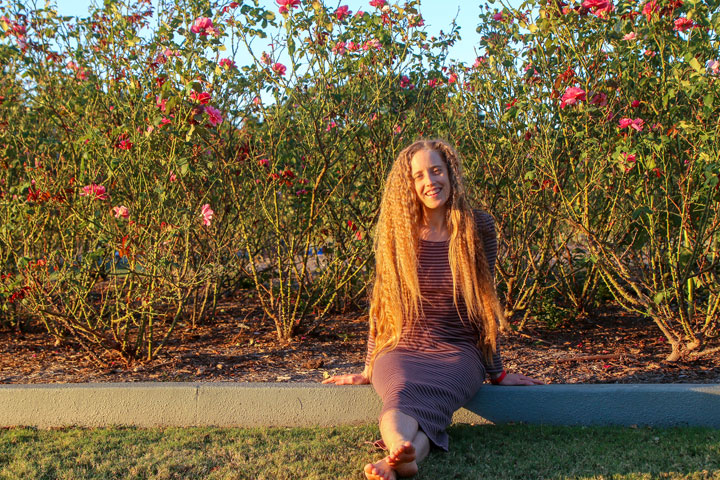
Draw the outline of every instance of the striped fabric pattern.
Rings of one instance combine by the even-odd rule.
[[[418,276],[423,300],[423,313],[403,335],[397,348],[378,356],[373,369],[372,384],[383,401],[381,416],[388,410],[397,409],[416,419],[433,444],[447,451],[448,441],[445,429],[450,422],[453,412],[464,405],[476,392],[484,381],[487,373],[495,375],[502,371],[502,362],[499,351],[494,356],[491,366],[477,347],[477,335],[470,326],[464,301],[459,294],[457,308],[453,300],[452,277],[448,257],[449,241],[437,242],[420,240]],[[474,211],[476,225],[482,236],[484,248],[493,277],[497,248],[493,218],[484,212]],[[374,339],[370,337],[368,343],[368,359],[374,345]]]

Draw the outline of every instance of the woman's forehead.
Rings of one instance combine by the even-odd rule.
[[[440,153],[435,150],[422,149],[415,153],[411,158],[410,165],[413,172],[437,166],[445,166],[445,163]]]

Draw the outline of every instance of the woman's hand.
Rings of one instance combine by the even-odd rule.
[[[322,381],[323,384],[328,384],[330,383],[338,385],[354,385],[369,384],[370,382],[368,378],[364,374],[349,374],[334,376],[328,378]]]
[[[540,380],[529,377],[521,374],[515,373],[507,373],[500,383],[499,381],[498,385],[506,386],[529,385],[541,385],[545,383]]]

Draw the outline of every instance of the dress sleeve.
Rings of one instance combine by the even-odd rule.
[[[497,239],[494,220],[492,216],[484,212],[477,210],[474,211],[476,225],[482,237],[483,246],[490,272],[491,278],[495,279],[495,267],[497,255]]]
[[[492,216],[479,210],[474,210],[474,214],[476,225],[481,236],[491,278],[495,279],[495,267],[497,255],[497,240],[494,220]],[[494,355],[492,365],[481,353],[481,359],[487,373],[492,377],[496,377],[500,375],[503,370],[503,364],[500,352],[499,344]]]
[[[370,363],[371,358],[371,354],[374,349],[375,345],[375,340],[374,336],[369,330],[368,334],[367,351],[365,361],[365,368],[367,369]]]

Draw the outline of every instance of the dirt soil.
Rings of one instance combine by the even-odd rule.
[[[125,363],[114,353],[100,353],[104,366],[98,367],[78,344],[69,339],[57,346],[48,334],[38,331],[19,333],[15,331],[0,331],[0,384],[169,381],[192,382],[318,382],[328,375],[361,371],[364,363],[367,331],[367,313],[361,312],[331,317],[311,333],[301,334],[291,342],[283,344],[277,340],[272,322],[263,318],[262,312],[252,302],[236,301],[219,305],[215,320],[192,328],[188,325],[180,326],[166,349],[150,362]],[[692,361],[664,362],[670,349],[658,329],[648,320],[627,315],[616,309],[609,309],[587,319],[574,321],[558,328],[544,328],[536,324],[519,333],[503,335],[500,341],[505,368],[541,379],[548,383],[720,383],[720,338],[712,338],[714,353]]]

